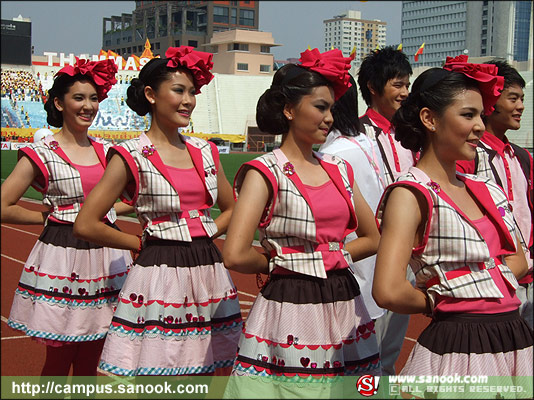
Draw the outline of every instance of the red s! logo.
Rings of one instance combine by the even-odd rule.
[[[380,376],[364,375],[359,378],[356,384],[356,388],[359,394],[363,396],[368,397],[373,395],[377,393],[379,382]]]

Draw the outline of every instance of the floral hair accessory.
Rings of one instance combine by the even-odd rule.
[[[98,61],[91,61],[84,59],[80,59],[76,56],[76,61],[74,65],[67,65],[57,72],[55,76],[60,76],[66,74],[72,76],[79,74],[89,76],[97,87],[97,93],[99,102],[107,98],[107,94],[114,84],[118,82],[115,75],[119,69],[113,60],[109,59]]]
[[[194,50],[194,48],[190,46],[181,46],[179,47],[169,47],[165,53],[165,57],[169,60],[166,65],[171,68],[184,67],[191,71],[194,79],[194,83],[196,90],[196,94],[200,94],[200,88],[210,82],[214,76],[210,71],[213,67],[213,61],[212,63],[213,54]]]
[[[335,96],[335,100],[339,99],[347,90],[350,86],[348,70],[350,69],[352,60],[354,59],[354,55],[345,58],[339,49],[335,49],[322,53],[321,54],[317,48],[316,49],[303,51],[299,60],[301,62],[300,66],[307,69],[318,73],[325,77],[333,86]]]
[[[465,75],[477,81],[482,95],[485,115],[489,115],[494,111],[494,106],[501,94],[501,92],[504,87],[504,77],[497,75],[498,67],[492,64],[483,64],[467,63],[468,57],[467,55],[460,55],[456,57],[447,57],[443,69],[450,71],[463,73]]]

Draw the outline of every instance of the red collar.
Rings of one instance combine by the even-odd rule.
[[[391,129],[391,122],[383,116],[371,108],[368,108],[365,114],[366,115],[385,133],[390,133]]]
[[[513,156],[514,154],[513,149],[510,144],[506,136],[504,136],[504,141],[502,141],[497,137],[489,132],[485,131],[481,139],[481,141],[490,146],[494,150],[502,157],[504,158],[504,152],[507,151]]]

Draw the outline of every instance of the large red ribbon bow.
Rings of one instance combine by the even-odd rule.
[[[320,54],[319,49],[315,48],[312,50],[307,50],[301,53],[300,66],[318,73],[325,77],[333,86],[335,96],[335,100],[339,99],[347,90],[351,85],[349,81],[349,76],[348,72],[351,66],[351,62],[355,57],[343,57],[342,52],[338,49],[334,49]]]
[[[489,115],[494,111],[494,106],[501,94],[501,92],[504,87],[504,77],[497,75],[498,67],[492,64],[476,64],[467,62],[469,56],[465,55],[460,55],[456,57],[447,57],[446,62],[443,68],[447,70],[462,73],[478,82],[478,85],[482,95],[485,115]]]
[[[212,63],[213,54],[194,50],[194,48],[190,46],[182,46],[178,47],[172,47],[168,48],[164,56],[169,59],[167,66],[171,68],[184,67],[190,70],[193,76],[196,91],[196,95],[200,93],[200,88],[210,82],[214,76],[210,71],[213,67],[213,61]]]
[[[91,61],[84,59],[80,59],[76,56],[76,61],[74,65],[69,65],[64,67],[56,73],[56,77],[65,74],[72,76],[79,74],[87,76],[91,78],[97,87],[97,93],[99,102],[107,98],[107,94],[112,87],[117,81],[114,75],[118,72],[118,67],[112,59],[108,59],[99,61]]]

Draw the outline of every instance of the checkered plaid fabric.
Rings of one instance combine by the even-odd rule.
[[[498,267],[507,281],[514,287],[518,286],[516,278],[501,258],[502,264],[496,266],[495,260],[490,256],[488,247],[483,237],[472,223],[461,215],[455,208],[437,194],[436,189],[431,186],[431,180],[419,169],[412,167],[409,171],[386,189],[377,211],[377,220],[381,223],[388,195],[395,186],[408,186],[421,191],[429,203],[428,223],[425,231],[426,241],[421,248],[413,250],[410,264],[416,277],[416,284],[419,288],[426,289],[431,279],[438,277],[428,289],[428,294],[434,307],[436,294],[449,297],[462,298],[503,298],[502,294],[493,280],[488,269]],[[501,188],[489,179],[471,175],[464,175],[467,179],[484,183],[494,204],[482,204],[484,208],[495,207],[501,211],[502,219],[515,244],[516,232],[516,225],[509,207],[507,199]],[[448,273],[465,267],[469,269],[465,274]]]
[[[478,162],[476,166],[476,175],[489,178],[494,180],[494,175],[491,167],[491,163],[489,159],[489,155],[481,143],[479,141],[479,147],[476,148]]]
[[[293,181],[284,174],[283,165],[272,152],[264,155],[245,165],[250,166],[257,162],[265,167],[260,170],[277,188],[273,187],[276,197],[275,201],[270,203],[265,214],[269,216],[263,220],[259,229],[261,246],[268,252],[276,251],[276,256],[271,258],[269,267],[271,271],[277,266],[296,272],[321,278],[327,277],[321,251],[314,251],[314,247],[318,244],[316,237],[316,227],[315,220],[309,205]],[[340,173],[343,184],[348,193],[353,205],[352,180],[347,173],[347,166],[341,158],[325,154],[315,153],[319,158],[328,163],[335,165]],[[236,177],[235,188],[236,198],[243,181],[247,167],[240,169]],[[283,254],[282,247],[303,246],[304,252]],[[352,262],[350,254],[344,249],[340,249],[349,264]]]
[[[80,174],[76,168],[61,157],[54,151],[50,144],[53,139],[53,135],[46,138],[23,149],[23,152],[29,156],[32,160],[37,161],[37,165],[40,169],[43,176],[49,178],[43,187],[42,180],[36,180],[32,182],[32,186],[43,193],[43,204],[50,207],[51,211],[49,215],[61,221],[74,223],[82,204],[84,200],[84,194]],[[101,139],[90,137],[95,141],[103,145],[105,154],[111,148],[111,144]],[[108,213],[107,217],[113,223],[116,219],[116,215],[113,207]],[[69,205],[67,209],[62,208]]]
[[[143,149],[152,144],[143,133],[140,137],[126,141],[117,146],[127,150],[127,155],[120,153],[123,157],[131,157],[129,165],[136,169],[131,172],[138,177],[138,186],[135,193],[124,191],[123,198],[133,203],[137,214],[144,226],[144,235],[166,240],[192,241],[186,218],[181,217],[180,195],[172,185],[163,175],[149,158],[143,154]],[[185,141],[201,152],[205,186],[211,200],[210,208],[217,200],[217,176],[216,172],[218,168],[215,164],[211,145],[206,141],[199,138],[191,138],[183,136]],[[209,237],[213,236],[217,231],[216,225],[211,217],[209,208],[202,210],[204,214],[199,216],[201,222]],[[168,221],[156,223],[154,218],[169,217]]]

